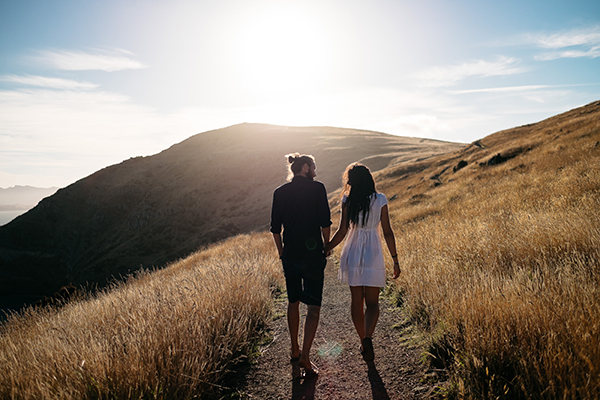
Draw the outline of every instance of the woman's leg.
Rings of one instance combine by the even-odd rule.
[[[380,288],[378,287],[364,287],[364,298],[366,305],[366,309],[364,313],[364,337],[372,338],[378,320],[379,314],[379,304],[378,304]]]
[[[351,296],[351,314],[353,323],[359,336],[361,340],[365,337],[365,325],[364,302],[364,292],[365,286],[350,286]]]

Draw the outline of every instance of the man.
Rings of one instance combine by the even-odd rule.
[[[323,246],[329,242],[331,221],[330,213],[325,186],[320,182],[313,180],[316,175],[316,165],[313,156],[295,154],[286,155],[289,164],[289,178],[293,176],[292,180],[274,190],[271,218],[271,230],[284,270],[288,299],[287,317],[291,343],[291,353],[292,361],[298,361],[298,365],[304,370],[304,377],[315,375],[319,372],[310,360],[310,351],[316,332],[319,320],[324,278],[324,271],[327,261]],[[299,302],[307,304],[303,345],[301,352],[298,339],[300,320]],[[281,235],[283,225],[283,240]]]

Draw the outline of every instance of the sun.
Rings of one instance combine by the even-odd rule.
[[[241,83],[250,94],[258,98],[279,94],[311,90],[322,84],[328,71],[327,54],[327,32],[320,26],[319,21],[304,10],[287,7],[263,9],[248,17],[240,30],[237,52],[237,70]]]

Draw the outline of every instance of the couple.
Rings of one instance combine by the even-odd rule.
[[[326,256],[348,235],[340,256],[339,279],[350,286],[352,320],[361,341],[361,353],[365,361],[372,362],[374,358],[372,337],[379,314],[378,296],[380,288],[385,286],[386,273],[378,226],[381,225],[386,243],[394,263],[394,279],[400,275],[394,235],[390,224],[386,196],[376,192],[374,180],[368,168],[358,163],[348,165],[343,177],[343,191],[340,226],[330,241],[331,216],[325,186],[316,180],[316,166],[314,157],[297,153],[286,156],[289,166],[288,182],[274,191],[271,218],[271,230],[284,270],[288,299],[287,317],[291,343],[291,359],[303,369],[305,378],[319,374],[316,367],[310,360],[310,351],[318,326],[324,279],[324,270],[327,262]],[[300,301],[307,305],[303,345],[301,350],[299,345]]]

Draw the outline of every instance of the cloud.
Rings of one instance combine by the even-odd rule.
[[[437,116],[426,114],[413,114],[399,117],[373,126],[376,130],[391,132],[401,132],[405,135],[417,137],[425,137],[430,138],[435,136],[439,137],[440,134],[452,132],[454,130],[445,122],[440,120]]]
[[[93,52],[85,52],[78,50],[41,50],[34,58],[40,63],[54,69],[74,71],[93,70],[98,70],[110,72],[131,69],[141,69],[149,67],[135,59],[135,54],[125,50],[119,49],[111,49],[107,50],[99,49],[94,49]]]
[[[418,77],[422,86],[431,87],[452,86],[463,80],[474,77],[504,76],[518,74],[526,71],[526,68],[516,66],[520,62],[514,58],[501,56],[495,61],[491,61],[480,60],[468,62],[459,65],[440,67],[433,67],[419,74]]]
[[[543,34],[539,33],[533,34],[527,34],[523,36],[522,41],[526,44],[532,44],[540,48],[555,50],[542,53],[535,56],[537,60],[547,61],[562,58],[595,58],[600,57],[600,25],[587,28],[582,28],[550,34]]]
[[[585,29],[576,29],[569,31],[546,35],[541,34],[529,36],[531,41],[540,47],[545,48],[555,49],[576,46],[589,46],[600,45],[600,25]]]
[[[231,125],[231,111],[204,109],[177,110],[171,113],[160,113],[153,108],[137,104],[127,96],[100,90],[56,90],[29,88],[30,89],[0,91],[0,187],[28,184],[38,186],[64,186],[109,165],[117,163],[134,156],[154,154],[199,132]]]
[[[576,84],[554,85],[530,85],[514,86],[506,87],[486,88],[476,89],[458,90],[448,91],[448,93],[453,94],[461,94],[484,93],[515,93],[530,92],[548,89],[554,90],[555,89],[573,87],[585,87],[596,86],[600,85],[599,83],[587,83],[583,84]]]
[[[0,140],[11,140],[11,147],[0,146],[4,150],[11,148],[19,151],[52,152],[73,151],[85,156],[100,153],[126,154],[133,148],[126,146],[130,140],[139,142],[135,151],[145,152],[162,149],[153,146],[148,140],[148,132],[157,132],[157,136],[169,130],[170,120],[159,123],[154,109],[133,103],[129,97],[120,94],[103,91],[86,91],[66,90],[58,91],[43,89],[30,89],[24,90],[0,91],[0,131],[3,135]],[[114,143],[122,142],[124,146],[114,147]]]
[[[6,76],[0,76],[0,81],[15,83],[29,86],[50,88],[54,89],[75,90],[88,90],[98,88],[99,85],[87,82],[82,82],[59,78],[26,75],[28,76],[4,75]]]
[[[595,58],[600,57],[600,46],[596,46],[590,48],[586,50],[568,50],[562,51],[548,52],[535,56],[535,60],[545,61],[549,61],[561,58]]]
[[[530,91],[545,89],[551,87],[550,85],[525,85],[521,86],[502,87],[492,88],[473,89],[465,90],[459,90],[451,91],[448,93],[455,94],[460,94],[483,93],[508,93]]]

